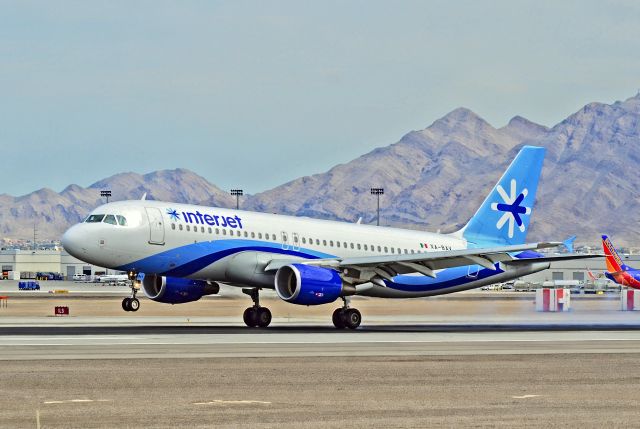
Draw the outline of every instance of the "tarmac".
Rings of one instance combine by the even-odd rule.
[[[618,311],[619,304],[615,296],[582,297],[572,300],[574,311],[567,313],[535,313],[531,294],[477,292],[436,299],[405,300],[353,299],[351,304],[363,311],[363,326],[355,331],[336,331],[329,318],[336,305],[311,308],[288,305],[265,293],[264,303],[274,311],[274,324],[265,330],[242,327],[241,313],[251,300],[235,291],[182,306],[169,306],[143,300],[139,313],[124,313],[119,305],[128,288],[112,287],[107,294],[81,290],[60,294],[3,291],[0,282],[0,294],[11,293],[7,308],[0,308],[0,427],[59,427],[105,428],[118,427],[452,427],[606,427],[640,426],[638,391],[640,348],[640,313]],[[69,305],[71,317],[53,317],[53,305]]]

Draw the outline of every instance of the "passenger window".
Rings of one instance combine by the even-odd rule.
[[[225,235],[226,237],[226,230],[224,229],[222,229],[222,235]]]
[[[88,216],[85,222],[90,223],[97,223],[102,222],[105,216],[104,214],[95,214]]]
[[[114,225],[117,225],[117,223],[116,219],[114,215],[106,215],[103,222],[106,223]]]
[[[183,225],[180,224],[179,226],[179,230],[182,231],[183,229]]]
[[[378,252],[379,252],[383,251],[381,250],[381,246],[379,244],[377,247]]]
[[[186,225],[186,231],[190,231],[190,226],[188,225]]]
[[[357,249],[360,250],[361,250],[361,246],[359,242],[357,245]]]
[[[265,240],[269,240],[269,233],[266,233],[264,234]],[[295,239],[294,240],[295,242]]]
[[[331,239],[329,243],[330,247],[333,247],[334,243]]]
[[[244,237],[247,238],[248,236],[248,235],[247,231],[244,231]]]
[[[318,239],[316,239],[316,245],[320,245],[320,240]]]
[[[117,221],[118,219],[118,224],[121,226],[127,226],[127,222],[125,217],[120,215],[116,215]]]
[[[258,239],[262,239],[262,233],[258,233]]]
[[[394,254],[395,253],[395,249],[393,248],[391,248],[391,253]]]
[[[171,225],[172,230],[175,230],[176,228],[176,226],[173,222]]]
[[[387,253],[388,253],[388,248],[386,245],[384,248],[384,252]]]
[[[201,230],[202,231],[200,232],[205,233],[205,229],[202,225]]]
[[[399,254],[403,253],[402,252],[402,251],[399,247],[397,250],[398,255]]]
[[[348,248],[347,242],[343,242],[343,246],[345,249]]]
[[[212,228],[210,227],[208,227],[208,233],[211,234],[212,232]]]
[[[364,250],[367,251],[368,249],[368,245],[366,244],[364,244]]]
[[[340,242],[338,241],[337,240],[336,244],[339,249],[341,246]]]
[[[302,237],[302,243],[305,244],[306,244],[306,238],[304,237]]]
[[[255,238],[255,232],[251,232],[251,238]]]
[[[323,246],[326,246],[327,245],[327,241],[325,240],[323,240]]]
[[[354,243],[350,243],[350,248],[353,249],[354,249]]]
[[[411,254],[414,254],[415,252],[412,248],[411,250]]]
[[[275,241],[276,239],[276,235],[274,234],[272,234],[272,240]]]

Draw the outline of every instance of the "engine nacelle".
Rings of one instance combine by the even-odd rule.
[[[150,299],[158,302],[174,304],[191,302],[199,300],[203,296],[219,293],[219,285],[216,283],[210,283],[205,281],[182,278],[158,276],[159,275],[145,275],[142,281],[142,287],[146,296]]]
[[[284,301],[301,305],[317,305],[330,303],[342,296],[355,294],[355,288],[351,287],[345,287],[339,273],[331,269],[300,264],[291,264],[278,269],[275,278],[275,289],[278,296]]]

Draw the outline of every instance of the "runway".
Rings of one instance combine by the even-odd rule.
[[[161,307],[147,301],[138,314],[118,312],[118,298],[55,298],[22,298],[11,303],[0,319],[0,428],[34,427],[37,417],[43,427],[110,428],[114,427],[331,428],[385,427],[389,428],[485,426],[494,427],[607,427],[639,425],[637,387],[640,380],[640,324],[636,313],[615,311],[616,300],[587,299],[578,303],[581,308],[573,313],[555,314],[534,313],[528,300],[478,299],[386,303],[364,300],[357,302],[367,319],[357,331],[336,331],[329,319],[331,308],[290,311],[273,301],[274,324],[266,329],[245,328],[238,314],[247,303],[236,299],[210,300],[187,307]],[[50,316],[50,308],[61,303],[69,305],[76,316],[61,318]]]
[[[416,356],[518,354],[640,353],[640,330],[616,326],[595,330],[590,326],[557,327],[551,326],[502,327],[488,326],[381,326],[355,331],[337,331],[332,328],[289,327],[261,329],[249,329],[245,327],[162,326],[100,327],[0,327],[0,360],[102,359],[203,358],[361,356]]]

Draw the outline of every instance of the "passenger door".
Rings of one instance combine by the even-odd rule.
[[[150,233],[149,244],[164,245],[165,241],[165,235],[164,224],[162,216],[160,209],[156,208],[145,207],[146,212],[148,217],[150,229]]]

